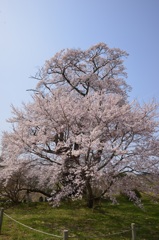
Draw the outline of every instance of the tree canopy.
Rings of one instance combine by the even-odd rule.
[[[47,61],[34,77],[38,82],[36,88],[32,93],[32,102],[23,104],[21,109],[12,106],[12,116],[8,121],[12,124],[13,128],[11,132],[4,132],[2,142],[2,158],[6,166],[5,171],[6,181],[3,183],[6,184],[12,173],[18,170],[23,163],[23,169],[27,168],[27,176],[38,176],[37,187],[44,188],[47,186],[52,189],[52,199],[55,204],[59,204],[63,198],[78,198],[85,197],[89,207],[92,207],[95,200],[105,196],[114,199],[115,194],[119,192],[125,193],[133,200],[138,201],[134,189],[155,193],[159,193],[155,180],[158,176],[159,151],[158,126],[159,128],[158,115],[158,105],[154,100],[150,103],[141,105],[136,101],[128,102],[128,94],[131,88],[126,82],[126,75],[123,59],[129,55],[125,52],[117,48],[110,49],[105,43],[100,43],[84,51],[77,49],[68,49],[58,52],[54,57]],[[151,182],[153,178],[153,185]]]

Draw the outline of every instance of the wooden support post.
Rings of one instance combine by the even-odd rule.
[[[136,240],[136,228],[135,223],[131,223],[132,236],[132,240]]]
[[[68,240],[68,230],[64,230],[63,233],[63,240]]]
[[[0,233],[1,235],[2,224],[3,220],[3,216],[4,208],[1,208],[0,211]]]

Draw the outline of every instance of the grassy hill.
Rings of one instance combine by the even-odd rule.
[[[85,204],[81,201],[65,202],[58,208],[53,208],[46,203],[37,203],[21,204],[17,206],[12,206],[6,207],[4,211],[8,216],[4,215],[2,230],[0,237],[1,240],[51,240],[62,239],[63,231],[66,228],[69,232],[70,239],[77,239],[118,240],[131,240],[131,228],[130,230],[131,223],[135,223],[137,228],[137,239],[142,240],[159,240],[159,204],[151,202],[151,201],[145,198],[143,199],[144,206],[143,210],[133,205],[133,203],[128,201],[128,200],[122,196],[120,205],[113,205],[108,201],[103,201],[100,207],[94,210],[86,208]],[[62,236],[58,238],[39,233],[20,225],[7,217],[9,216],[18,221],[33,228],[55,235]],[[128,230],[127,233],[123,231]]]

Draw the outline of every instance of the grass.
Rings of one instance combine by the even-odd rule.
[[[54,240],[62,239],[63,232],[64,228],[68,230],[72,240],[79,239],[87,240],[91,239],[104,240],[131,240],[131,231],[130,229],[131,223],[135,223],[137,227],[137,240],[159,240],[159,204],[150,202],[149,199],[144,198],[144,210],[137,207],[131,202],[129,202],[126,198],[122,197],[120,205],[113,205],[107,201],[103,201],[100,208],[94,210],[86,208],[85,204],[81,201],[71,202],[66,202],[57,208],[53,208],[48,205],[48,203],[41,203],[19,204],[21,205],[7,207],[4,212],[13,218],[24,224],[36,229],[55,235],[61,236],[61,238],[57,238],[33,231],[18,224],[4,215],[2,229],[2,233],[0,236],[0,240]],[[109,234],[118,233],[125,230],[129,230],[129,231],[121,234],[109,236]]]

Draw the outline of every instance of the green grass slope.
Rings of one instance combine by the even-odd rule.
[[[57,208],[53,208],[46,203],[39,203],[21,204],[17,206],[12,206],[5,208],[4,213],[23,224],[35,229],[49,233],[54,235],[61,236],[61,238],[51,236],[31,230],[15,222],[4,214],[2,229],[2,233],[0,236],[0,240],[50,240],[63,239],[63,230],[67,229],[69,232],[70,239],[77,239],[118,240],[131,240],[131,223],[135,223],[137,228],[137,240],[159,240],[159,204],[151,202],[147,199],[143,199],[144,206],[143,210],[133,205],[133,203],[128,201],[126,198],[122,197],[120,205],[112,205],[111,202],[105,201],[102,202],[100,207],[94,210],[86,208],[85,204],[82,201],[66,202]]]

